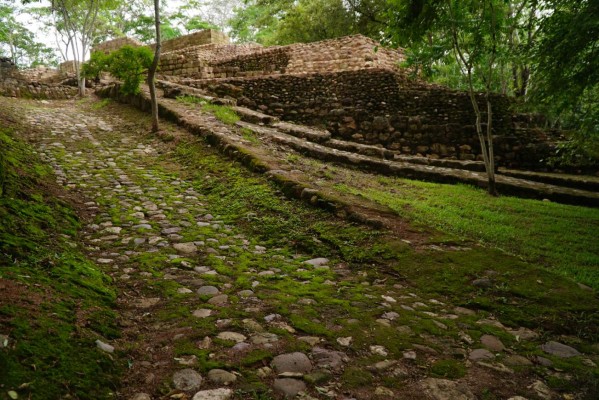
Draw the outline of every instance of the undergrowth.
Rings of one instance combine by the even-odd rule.
[[[8,346],[0,350],[0,399],[4,399],[9,391],[15,391],[22,398],[40,399],[61,398],[110,398],[119,372],[111,357],[97,349],[94,342],[98,339],[105,341],[115,338],[118,334],[112,309],[116,297],[110,278],[95,267],[74,244],[80,223],[71,206],[55,196],[56,190],[51,184],[52,171],[39,160],[30,147],[17,139],[11,130],[0,128],[0,281],[4,290],[0,296],[0,333],[8,335]]]

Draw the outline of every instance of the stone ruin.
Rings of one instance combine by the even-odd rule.
[[[266,47],[256,44],[231,44],[224,34],[210,29],[164,42],[160,66],[161,79],[221,96],[233,97],[240,105],[289,121],[328,129],[333,138],[381,147],[399,154],[462,160],[481,160],[480,147],[474,124],[475,119],[468,94],[409,78],[409,71],[399,66],[405,59],[403,49],[391,50],[364,36],[356,35],[312,43]],[[494,114],[495,152],[499,164],[507,167],[540,170],[547,168],[544,161],[553,151],[554,143],[561,138],[558,132],[543,128],[543,118],[512,112],[510,98],[496,94],[493,98]],[[126,44],[142,45],[128,38],[119,38],[96,46],[93,50],[112,51]]]
[[[402,49],[393,50],[382,47],[372,39],[359,35],[305,44],[266,47],[256,44],[232,44],[225,34],[212,30],[205,30],[163,42],[159,74],[161,80],[223,97],[233,98],[238,104],[288,121],[327,129],[335,139],[376,146],[396,154],[421,156],[431,159],[481,160],[480,147],[474,124],[475,118],[467,92],[456,91],[408,77],[410,72],[400,66],[405,57]],[[500,166],[537,170],[547,169],[544,160],[553,153],[555,144],[560,138],[559,132],[545,129],[543,119],[537,116],[513,113],[509,97],[498,95],[493,97],[495,152]],[[74,73],[73,61],[62,63],[58,70],[37,69],[28,71],[18,71],[1,63],[0,95],[42,98],[65,98],[77,94],[72,87],[57,85]],[[91,51],[111,52],[125,45],[142,46],[136,39],[122,37],[96,45]]]
[[[72,61],[63,64],[57,69],[41,66],[34,68],[23,70],[19,70],[10,59],[4,58],[0,58],[0,96],[42,99],[65,99],[70,98],[76,95],[77,91],[76,87],[63,84],[72,78],[74,71],[70,71],[66,65]]]

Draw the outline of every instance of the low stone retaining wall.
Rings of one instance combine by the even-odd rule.
[[[74,97],[79,93],[76,87],[54,84],[54,82],[60,81],[66,77],[61,75],[57,70],[49,69],[37,69],[20,71],[15,68],[0,67],[0,95],[7,97],[15,97],[37,99],[66,99]]]

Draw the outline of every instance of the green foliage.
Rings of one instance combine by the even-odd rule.
[[[93,52],[90,57],[89,61],[83,64],[82,69],[82,75],[89,79],[98,78],[102,72],[108,71],[110,60],[110,56],[102,52]]]
[[[62,201],[54,197],[48,189],[51,184],[51,170],[42,163],[30,147],[16,138],[12,131],[0,129],[0,269],[0,276],[8,285],[20,285],[23,295],[13,291],[7,302],[0,302],[0,318],[9,335],[9,344],[0,358],[0,379],[4,390],[17,390],[21,397],[35,399],[58,398],[110,398],[119,374],[119,367],[108,355],[97,350],[94,343],[96,338],[114,338],[118,336],[116,316],[112,310],[116,296],[109,277],[100,271],[76,248],[69,243],[76,234],[80,224],[72,209]]]
[[[146,73],[152,63],[154,56],[152,50],[146,47],[141,47],[123,46],[122,48],[107,55],[100,52],[93,53],[89,61],[83,65],[83,73],[88,77],[96,77],[102,72],[108,72],[114,77],[123,81],[121,89],[122,93],[127,94],[137,94],[140,90],[140,86],[144,79]]]
[[[36,40],[35,34],[25,25],[17,20],[19,9],[15,6],[0,4],[0,56],[8,56],[17,65],[21,67],[34,67],[40,65],[57,65],[58,61],[54,51]]]
[[[241,41],[255,41],[265,44],[287,44],[301,42],[310,42],[343,36],[357,33],[361,33],[378,39],[384,23],[379,17],[383,15],[387,5],[385,0],[356,0],[348,2],[340,0],[301,0],[293,2],[281,0],[247,0],[244,8],[239,8],[229,23],[232,28],[232,36]]]
[[[120,49],[110,54],[108,64],[108,72],[118,79],[123,80],[122,92],[126,94],[135,94],[139,93],[140,85],[144,78],[144,75],[151,66],[154,56],[152,50],[146,47],[137,47],[125,46]]]
[[[533,105],[552,118],[555,123],[573,132],[568,143],[563,145],[556,161],[568,165],[581,165],[599,160],[599,69],[596,64],[599,57],[599,3],[591,1],[568,1],[549,1],[554,11],[541,21],[538,34],[539,39],[531,53],[535,61],[533,82],[530,93],[529,100]]]

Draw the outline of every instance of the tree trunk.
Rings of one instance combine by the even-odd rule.
[[[488,168],[487,172],[488,178],[488,193],[494,196],[498,195],[496,188],[495,173],[494,149],[493,145],[492,122],[492,118],[493,114],[492,109],[492,104],[490,100],[489,94],[488,92],[486,96],[487,108],[487,129],[486,134],[488,157]]]
[[[152,115],[152,132],[159,132],[158,108],[155,84],[155,76],[159,63],[161,46],[160,25],[160,19],[159,0],[154,0],[155,16],[156,42],[155,53],[153,61],[148,73],[148,84],[150,92]]]

